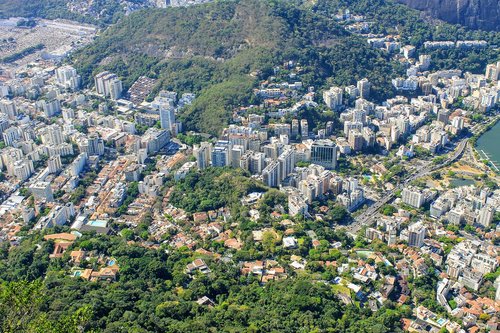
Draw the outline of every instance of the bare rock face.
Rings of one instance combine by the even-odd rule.
[[[500,31],[500,0],[396,0],[399,2],[407,5],[412,8],[424,11],[436,18],[452,23],[464,25],[474,29],[491,30]]]

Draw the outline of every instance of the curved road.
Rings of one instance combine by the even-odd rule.
[[[384,197],[373,204],[364,212],[355,218],[355,221],[346,228],[348,232],[355,235],[363,226],[372,224],[372,220],[377,214],[381,207],[394,199],[396,192],[403,189],[409,183],[413,181],[452,163],[462,155],[468,141],[468,137],[459,143],[453,155],[440,164],[436,165],[431,164],[417,169],[415,173],[408,175],[405,180],[391,191],[386,193]]]

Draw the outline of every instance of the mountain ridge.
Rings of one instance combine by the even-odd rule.
[[[497,0],[467,0],[463,1],[453,0],[397,0],[397,1],[415,9],[423,11],[432,16],[450,23],[463,25],[473,29],[478,29],[500,31],[500,2]]]

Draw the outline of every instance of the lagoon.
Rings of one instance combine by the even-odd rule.
[[[500,121],[498,121],[494,127],[485,133],[477,140],[476,149],[481,157],[482,158],[489,157],[492,163],[496,166],[492,168],[500,172]]]

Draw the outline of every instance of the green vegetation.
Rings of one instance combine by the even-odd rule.
[[[186,265],[194,259],[193,254],[185,249],[171,250],[167,253],[164,248],[152,249],[130,244],[123,237],[86,234],[75,241],[72,249],[81,248],[114,258],[121,267],[116,281],[93,282],[65,275],[64,270],[71,266],[68,254],[59,259],[48,259],[54,245],[52,241],[43,241],[40,234],[34,233],[25,238],[20,246],[12,248],[5,245],[0,248],[0,282],[0,299],[0,331],[5,332],[215,332],[360,332],[369,327],[372,333],[401,332],[400,319],[408,314],[407,307],[395,307],[390,302],[375,313],[351,304],[346,306],[337,298],[335,290],[329,285],[307,277],[292,276],[285,280],[269,282],[265,288],[250,278],[240,277],[238,268],[231,263],[216,262],[208,257],[203,258],[213,272],[208,275],[197,275],[194,280],[184,273]],[[198,305],[195,301],[205,295],[216,303],[213,307]],[[331,257],[338,258],[342,254],[338,251]],[[93,260],[81,264],[92,266]]]
[[[61,332],[76,333],[81,332],[80,327],[89,321],[91,314],[88,306],[83,307],[70,314],[66,314],[54,319],[49,319],[42,307],[49,297],[45,294],[47,291],[45,287],[40,281],[28,282],[22,280],[18,282],[11,282],[0,284],[0,332],[7,333],[21,332],[34,333],[54,333]]]
[[[208,168],[201,171],[192,171],[182,180],[175,184],[173,193],[170,198],[170,202],[175,206],[186,210],[191,213],[216,209],[223,207],[231,208],[234,206],[241,206],[240,199],[249,192],[258,191],[265,191],[266,187],[261,183],[250,178],[248,173],[242,169],[220,168]]]
[[[380,209],[380,213],[381,213],[386,216],[391,216],[396,213],[397,213],[397,208],[392,205],[388,204],[386,204]]]
[[[216,135],[228,122],[234,108],[244,104],[252,104],[257,102],[252,91],[258,82],[256,78],[267,78],[275,67],[290,59],[301,65],[302,71],[300,78],[306,86],[313,85],[319,88],[334,84],[355,84],[356,80],[366,77],[372,82],[376,99],[384,99],[392,94],[390,78],[404,70],[391,61],[389,55],[381,51],[370,48],[363,38],[349,34],[328,16],[317,11],[302,7],[298,2],[249,0],[219,2],[186,8],[175,8],[167,10],[150,10],[132,14],[107,30],[91,45],[74,56],[74,62],[87,85],[92,83],[92,76],[104,69],[111,70],[124,78],[126,88],[141,75],[159,78],[160,82],[156,89],[165,88],[181,92],[196,92],[198,97],[194,104],[186,109],[182,116],[187,128]]]
[[[110,70],[122,77],[126,89],[141,75],[160,79],[152,94],[163,88],[180,92],[194,92],[199,96],[193,105],[186,108],[180,118],[189,129],[217,135],[230,119],[234,108],[241,105],[259,103],[252,91],[259,79],[264,79],[271,75],[273,68],[291,59],[302,67],[298,77],[306,87],[313,86],[320,90],[333,84],[342,85],[355,84],[357,80],[367,77],[372,84],[372,97],[380,102],[394,95],[390,79],[404,73],[404,67],[391,60],[390,54],[368,46],[364,37],[351,34],[331,18],[340,10],[350,8],[351,12],[366,15],[374,33],[401,34],[403,43],[417,45],[417,53],[422,51],[424,41],[429,40],[482,39],[498,45],[500,41],[500,34],[469,31],[446,23],[435,26],[420,18],[419,12],[387,0],[355,0],[317,1],[313,4],[297,0],[291,1],[236,0],[218,2],[186,8],[154,9],[133,13],[105,31],[93,44],[76,53],[73,60],[86,85],[91,85],[93,75],[103,70]],[[489,50],[479,51],[432,51],[434,69],[447,69],[460,64],[464,70],[483,71],[486,64],[498,58],[498,54]]]
[[[45,48],[45,45],[40,43],[36,45],[28,47],[20,51],[9,56],[4,57],[1,61],[1,62],[6,63],[11,63],[21,59],[27,56]]]
[[[188,135],[180,133],[175,137],[178,139],[182,142],[188,145],[192,146],[196,144],[200,144],[204,139],[202,136],[198,135],[192,135],[188,134]]]
[[[131,182],[128,186],[126,192],[125,197],[122,204],[119,206],[116,212],[116,215],[119,216],[126,213],[128,209],[128,207],[137,197],[139,195],[138,182]]]
[[[22,19],[18,21],[17,26],[19,27],[23,27],[32,28],[36,26],[37,24],[37,22],[35,20],[31,19],[26,20]]]

